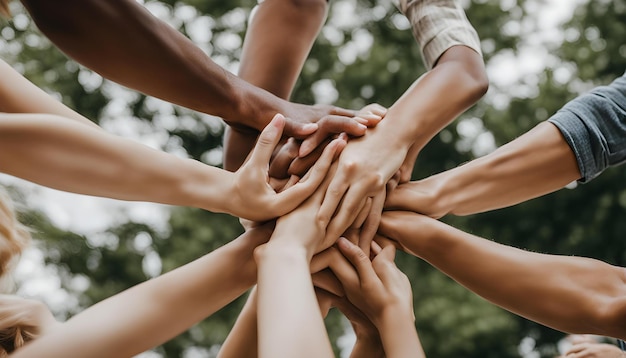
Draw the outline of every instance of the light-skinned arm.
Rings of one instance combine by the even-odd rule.
[[[22,0],[25,6],[42,32],[63,51],[78,62],[99,73],[104,77],[141,92],[188,108],[222,117],[234,125],[250,127],[260,131],[267,125],[274,114],[283,113],[287,119],[286,134],[303,138],[316,131],[317,125],[312,124],[327,115],[334,113],[335,107],[315,107],[292,103],[273,95],[269,92],[254,86],[230,73],[218,65],[186,37],[169,25],[155,17],[135,0],[115,0],[103,2],[98,0],[65,0],[52,3],[40,0]]]
[[[263,132],[249,161],[235,173],[206,165],[194,160],[174,156],[63,117],[41,114],[0,114],[0,167],[5,173],[56,189],[78,193],[127,200],[151,201],[166,204],[197,207],[216,212],[223,212],[251,220],[261,221],[277,217],[290,211],[312,194],[324,178],[338,147],[329,145],[321,160],[301,182],[277,194],[268,183],[267,167],[272,151],[280,138],[285,122],[283,116],[277,115]]]
[[[624,352],[616,346],[611,344],[594,342],[581,342],[573,345],[564,355],[558,358],[622,358],[626,357],[626,352]]]
[[[487,88],[487,80],[482,59],[478,53],[468,47],[462,46],[453,46],[444,52],[434,68],[419,78],[389,109],[384,119],[376,127],[371,129],[362,137],[352,140],[340,156],[338,169],[330,186],[319,214],[330,217],[337,211],[329,227],[329,235],[338,237],[351,225],[369,197],[373,198],[370,216],[364,226],[360,245],[365,251],[369,250],[371,240],[376,232],[385,200],[385,185],[398,171],[409,155],[413,161],[420,150],[431,138],[456,117],[472,105],[483,95]]]
[[[53,114],[75,120],[78,122],[100,129],[96,124],[56,100],[29,81],[5,62],[0,59],[0,77],[2,80],[0,83],[0,112],[11,113],[40,113]]]
[[[256,358],[260,355],[258,354],[257,309],[257,297],[256,286],[251,291],[246,302],[229,334],[223,343],[217,356],[219,358]]]
[[[588,258],[542,254],[518,249],[471,235],[426,216],[407,212],[386,211],[383,216],[379,233],[398,242],[405,250],[423,259],[464,286],[493,303],[514,313],[558,330],[571,333],[588,333],[620,338],[626,338],[626,329],[623,323],[626,316],[626,272],[624,268],[610,265],[601,261]]]
[[[16,352],[12,357],[103,357],[130,357],[161,344],[174,337],[227,304],[250,288],[256,279],[256,266],[253,259],[253,253],[255,248],[267,241],[271,233],[271,227],[266,226],[250,230],[235,240],[207,255],[180,268],[126,290],[87,309]]]
[[[287,357],[305,357],[317,358],[334,356],[324,324],[322,314],[316,298],[309,265],[324,236],[328,221],[318,217],[317,213],[323,198],[329,179],[327,179],[310,198],[295,210],[277,220],[276,227],[268,243],[255,249],[255,258],[258,268],[258,322],[259,356],[276,358]]]
[[[544,122],[511,142],[484,156],[457,167],[421,180],[400,185],[387,197],[386,208],[413,211],[437,218],[447,214],[466,215],[507,207],[560,189],[581,177],[577,162],[573,152],[561,133],[552,123]]]

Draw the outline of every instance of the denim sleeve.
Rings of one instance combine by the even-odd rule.
[[[626,73],[608,85],[595,88],[590,92],[580,96],[569,102],[552,117],[548,121],[554,124],[559,129],[575,155],[581,175],[579,182],[585,183],[593,179],[609,167],[619,165],[626,162]]]

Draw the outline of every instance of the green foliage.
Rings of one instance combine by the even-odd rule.
[[[536,95],[519,95],[513,88],[499,89],[507,94],[507,105],[493,106],[489,95],[431,141],[421,154],[414,172],[414,178],[421,178],[453,167],[473,158],[473,152],[457,145],[462,139],[455,126],[463,119],[480,118],[499,146],[520,135],[555,112],[567,101],[594,85],[603,84],[622,74],[626,66],[626,1],[597,0],[580,5],[573,18],[562,26],[565,41],[549,49],[555,60],[533,81]],[[90,285],[85,292],[77,292],[80,304],[73,313],[151,277],[142,267],[147,256],[156,254],[166,272],[219,247],[239,234],[242,230],[234,217],[177,207],[172,210],[166,233],[144,224],[128,222],[117,225],[100,234],[86,237],[58,229],[39,213],[32,213],[26,218],[36,229],[49,264],[57,266],[65,288],[77,274],[89,278]],[[470,217],[449,217],[444,220],[459,228],[506,244],[541,252],[589,256],[619,265],[626,265],[626,244],[622,238],[626,225],[620,218],[626,208],[626,191],[623,186],[624,168],[608,170],[599,178],[574,190],[567,189],[517,206]],[[339,46],[321,34],[313,49],[292,97],[295,102],[315,103],[312,86],[321,79],[331,80],[339,94],[337,105],[356,109],[372,101],[390,106],[425,70],[410,30],[396,28],[394,17],[399,13],[386,2],[371,0],[355,1],[355,18],[364,19],[358,27],[335,28],[343,38]],[[416,323],[428,357],[517,357],[520,340],[530,337],[541,356],[554,357],[556,342],[562,334],[510,314],[486,302],[418,259],[399,254],[398,263],[411,279],[414,289]],[[104,89],[108,82],[85,86],[80,76],[93,75],[67,58],[40,35],[24,13],[18,11],[14,19],[1,26],[5,41],[0,40],[0,55],[43,89],[59,95],[65,103],[96,122],[106,117],[103,110],[113,96]],[[475,0],[470,3],[467,14],[481,36],[486,62],[503,53],[515,52],[526,33],[503,30],[523,21],[534,23],[533,14],[527,13],[526,1]],[[189,157],[202,160],[205,154],[220,149],[222,132],[215,120],[177,107],[168,108],[184,124],[166,128],[176,149],[182,148]],[[166,357],[180,357],[190,346],[208,349],[223,342],[243,303],[240,299],[185,333],[156,350]],[[231,24],[228,20],[237,10],[248,14],[255,1],[162,0],[172,12],[182,6],[193,6],[199,15],[210,17],[212,38],[230,31],[243,39],[246,23]],[[135,120],[158,127],[165,111],[150,106],[145,96],[130,96],[126,100],[128,111]],[[340,62],[340,50],[358,34],[364,30],[374,39],[371,48],[347,63]],[[332,313],[326,322],[333,342],[344,333],[340,315]],[[210,55],[235,64],[241,51],[209,47]],[[381,19],[372,19],[370,14],[382,6],[383,12]],[[150,238],[148,246],[137,245],[137,237]],[[188,23],[179,21],[179,29],[187,34]]]

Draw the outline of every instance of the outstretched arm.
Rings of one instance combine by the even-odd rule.
[[[188,159],[180,158],[105,132],[63,117],[40,114],[0,114],[0,167],[5,173],[61,190],[84,194],[127,200],[138,200],[197,207],[212,211],[223,212],[257,221],[267,220],[289,212],[310,195],[324,178],[337,148],[332,146],[327,147],[322,158],[303,180],[287,190],[277,193],[268,185],[267,168],[270,156],[281,135],[285,119],[278,115],[264,131],[249,161],[235,174]]]
[[[191,263],[129,289],[89,308],[17,352],[14,356],[19,357],[130,357],[167,341],[213,313],[240,295],[252,286],[256,278],[256,266],[253,260],[253,251],[259,245],[267,241],[271,233],[271,228],[263,227],[248,231],[234,241]]]
[[[522,250],[500,244],[468,234],[428,217],[413,213],[392,211],[384,213],[380,230],[382,234],[397,241],[405,250],[427,261],[432,265],[472,291],[503,308],[532,320],[562,331],[574,333],[591,333],[620,338],[626,338],[626,329],[623,323],[626,316],[626,272],[624,268],[613,266],[597,260],[587,258],[541,254]]]
[[[287,357],[332,357],[333,354],[315,294],[309,266],[312,257],[322,243],[328,221],[317,215],[329,180],[327,179],[314,194],[295,210],[277,220],[276,227],[269,242],[255,250],[255,258],[258,268],[258,314],[259,356],[276,358]]]
[[[224,118],[232,124],[262,130],[276,113],[283,113],[288,120],[286,134],[303,138],[316,131],[317,125],[308,125],[328,114],[329,108],[317,108],[288,102],[233,75],[215,63],[198,47],[168,24],[156,18],[135,0],[115,0],[103,2],[98,0],[64,0],[53,3],[41,0],[22,0],[40,30],[45,34],[62,50],[77,61],[109,79],[152,96],[196,110]]]
[[[464,215],[487,211],[509,206],[555,191],[580,178],[580,174],[574,154],[560,132],[553,124],[546,122],[540,124],[520,137],[487,155],[460,166],[418,181],[400,185],[390,194],[385,205],[388,209],[410,210],[438,218],[447,214]]]
[[[626,111],[623,105],[626,101],[626,74],[606,86],[599,86],[569,102],[546,122],[540,124],[527,133],[487,155],[456,168],[419,181],[402,185],[390,195],[386,207],[419,212],[436,218],[448,214],[465,215],[509,206],[558,190],[573,181],[588,182],[608,168],[626,162]]]
[[[258,300],[256,286],[251,291],[246,302],[235,323],[221,347],[217,357],[220,358],[258,358],[258,354],[257,309]]]
[[[350,226],[363,206],[367,197],[374,197],[371,214],[366,224],[360,245],[365,251],[369,251],[369,244],[376,231],[385,199],[385,185],[398,171],[408,157],[413,161],[423,146],[442,128],[477,101],[485,91],[487,83],[482,58],[478,53],[466,46],[453,46],[442,55],[435,68],[418,79],[388,111],[384,120],[360,138],[351,141],[341,155],[339,162],[339,168],[330,187],[321,210],[323,215],[332,216],[339,205],[338,211],[329,228],[329,235],[339,236]]]

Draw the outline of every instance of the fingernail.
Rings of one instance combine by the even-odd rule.
[[[317,124],[313,123],[309,123],[305,125],[301,128],[305,131],[310,130],[312,131],[317,130],[318,126]]]
[[[280,128],[283,124],[285,118],[282,114],[278,113],[273,117],[272,122],[275,127]]]
[[[366,125],[368,125],[366,124],[370,122],[366,119],[359,117],[354,117],[355,120],[361,124]]]
[[[344,237],[340,237],[337,241],[337,245],[341,248],[345,249],[349,249],[353,244],[347,239]]]
[[[358,128],[363,130],[363,131],[367,130],[367,126],[364,125],[359,123],[358,126]]]
[[[308,143],[304,143],[306,144],[301,145],[298,155],[300,156],[298,157],[303,157],[309,154],[311,149],[309,144]]]

